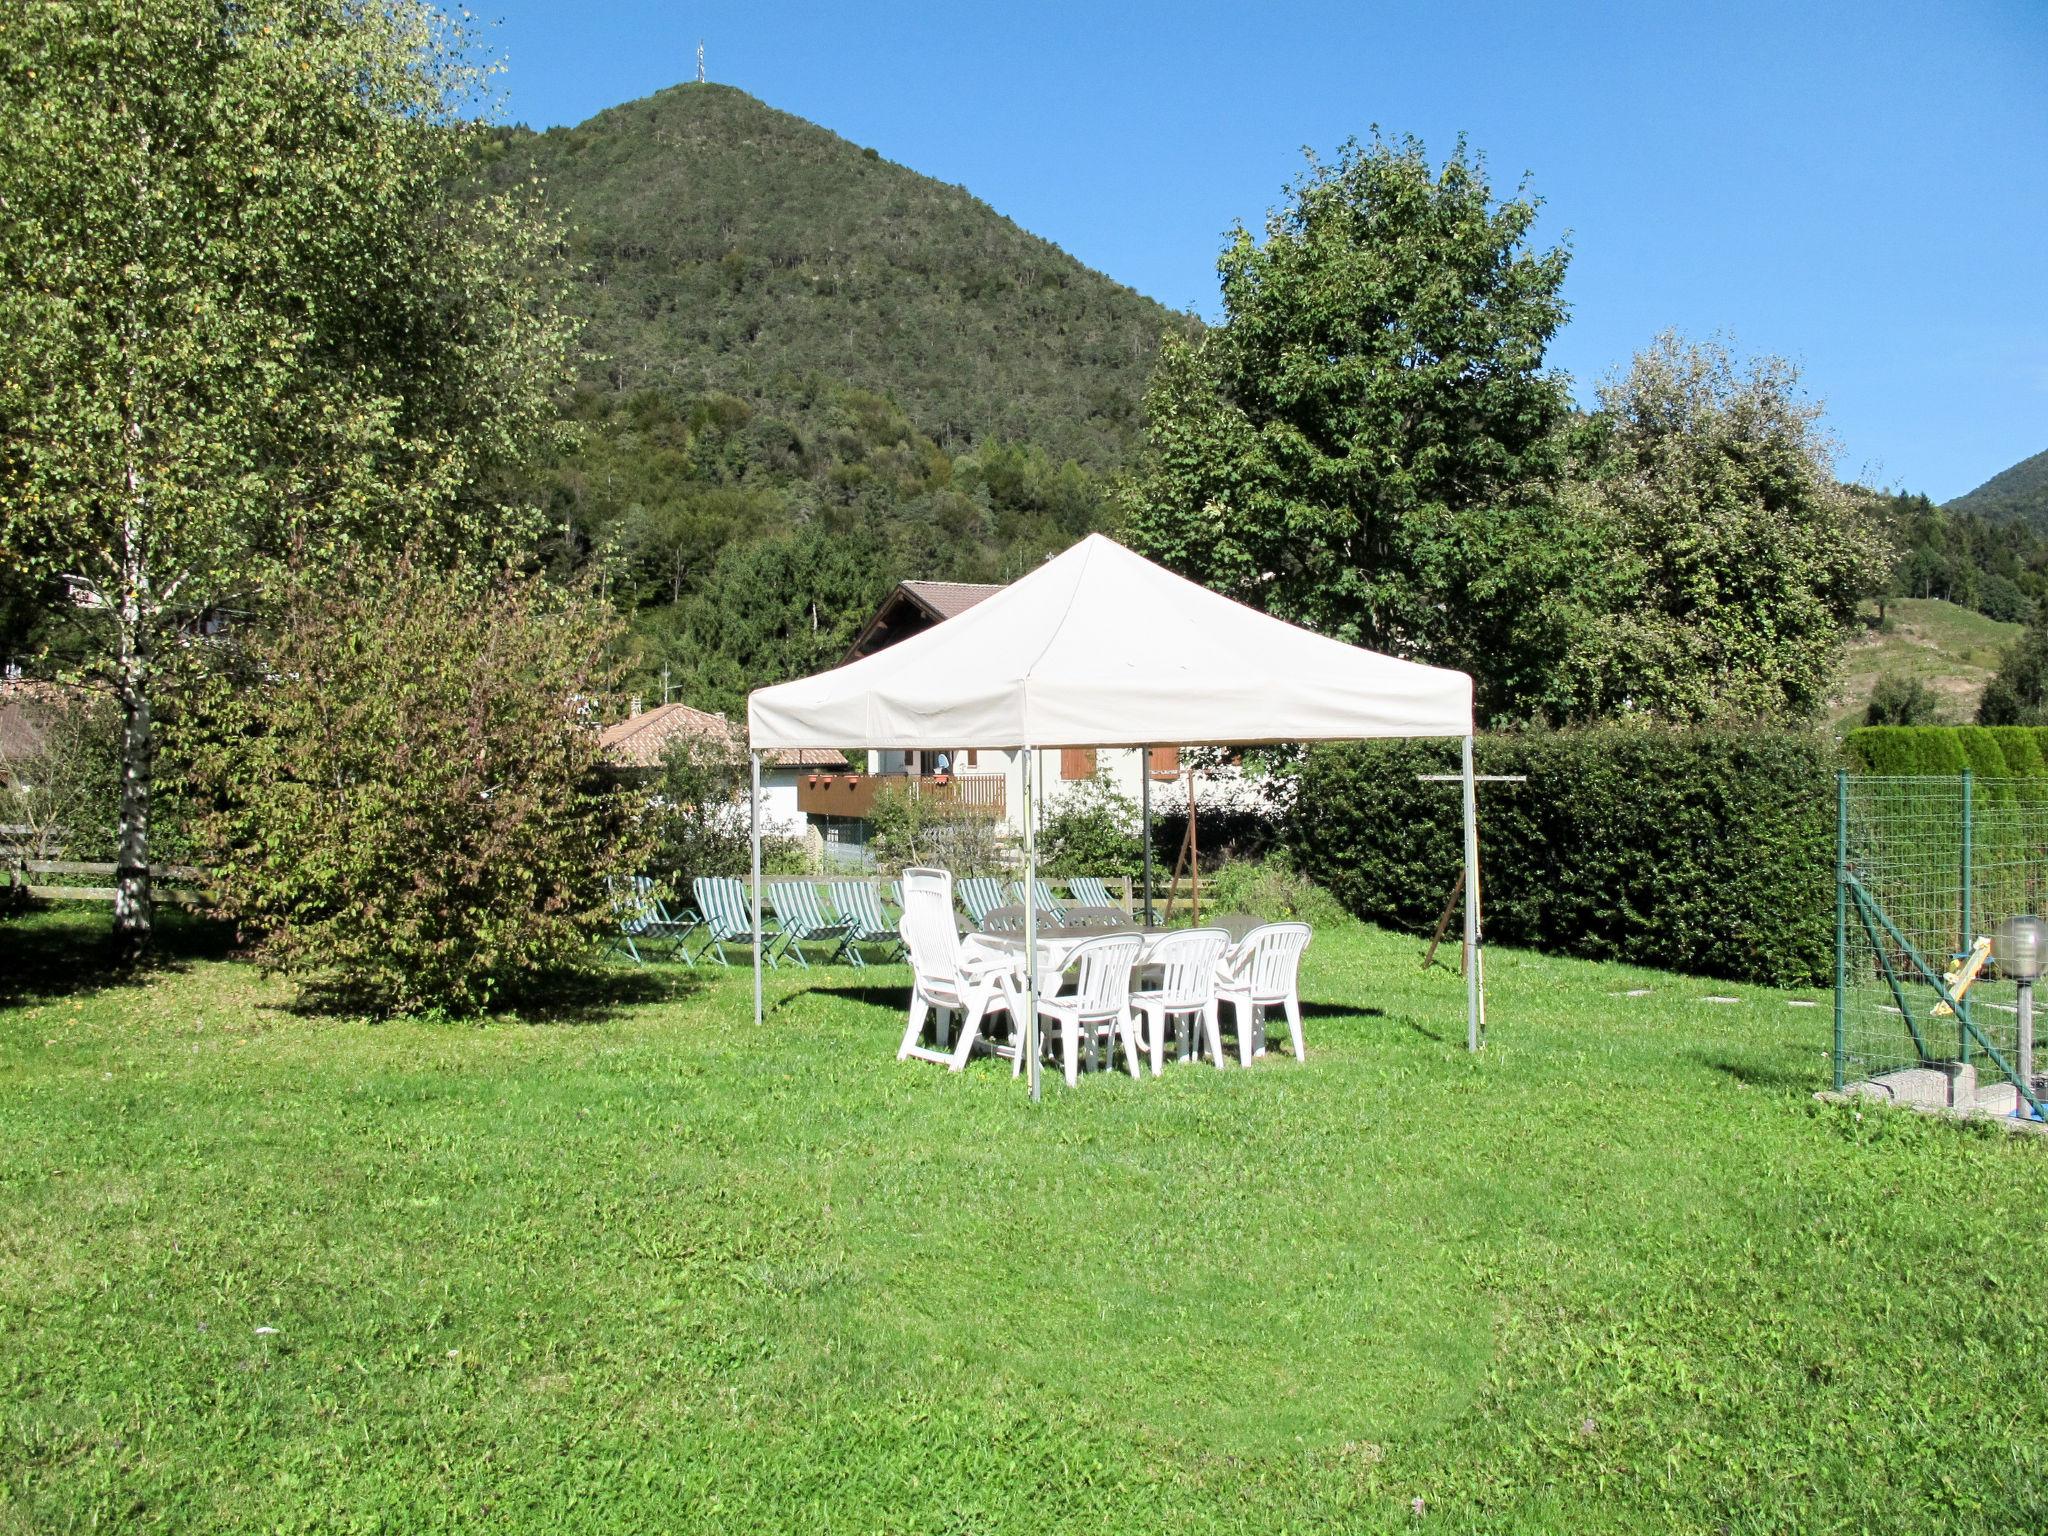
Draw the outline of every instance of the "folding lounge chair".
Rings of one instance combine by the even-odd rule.
[[[844,949],[844,940],[850,928],[848,923],[828,920],[823,913],[816,884],[806,880],[781,880],[768,883],[767,894],[783,939],[782,953],[796,960],[801,968],[809,968],[799,946],[805,942],[832,943],[836,946],[828,960],[836,960]]]
[[[1071,902],[1088,906],[1112,906],[1117,904],[1108,889],[1106,881],[1096,877],[1073,877],[1066,882]]]
[[[884,962],[899,958],[904,954],[901,938],[895,926],[886,920],[877,886],[865,881],[832,881],[831,894],[834,908],[849,927],[840,949],[852,965],[863,966],[867,963],[859,948],[862,944],[882,945]]]
[[[697,877],[692,883],[697,905],[710,941],[700,955],[715,954],[721,965],[732,965],[723,947],[729,943],[750,945],[752,941],[752,916],[749,892],[743,881],[732,877]],[[785,941],[768,914],[764,913],[760,957],[770,967],[776,966],[778,950]]]
[[[1039,913],[1051,918],[1056,925],[1064,924],[1066,908],[1053,896],[1049,882],[1040,878],[1034,885]],[[1012,900],[1020,905],[1024,900],[1024,881],[1013,881],[1010,888]]]
[[[1007,903],[1008,897],[1003,880],[992,877],[967,877],[954,882],[955,892],[973,924],[979,927],[992,910]]]
[[[612,907],[619,920],[618,932],[610,938],[608,948],[643,965],[652,960],[680,960],[687,965],[695,964],[686,943],[702,922],[692,913],[687,913],[684,921],[673,917],[655,894],[652,880],[646,876],[634,876],[623,882],[607,877]]]

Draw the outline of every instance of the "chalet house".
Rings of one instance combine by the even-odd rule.
[[[1008,833],[1022,837],[1023,754],[1018,751],[935,742],[915,750],[868,751],[864,772],[818,770],[798,777],[796,805],[819,832],[828,860],[851,863],[866,860],[867,816],[877,789],[887,781],[915,780],[920,793],[942,796],[1000,819]],[[1148,766],[1156,784],[1176,780],[1180,763],[1177,746],[1153,747],[1148,764],[1145,752],[1134,749],[1054,749],[1039,751],[1033,764],[1040,820],[1079,784],[1102,773],[1135,802],[1139,800]],[[845,659],[849,662],[868,656],[966,611],[1002,589],[1000,585],[935,581],[903,581],[890,593],[858,633]]]
[[[631,778],[652,778],[677,740],[696,740],[741,753],[745,751],[744,733],[721,713],[703,711],[676,701],[641,710],[636,703],[630,715],[605,728],[600,739],[605,759],[615,773]],[[774,754],[763,760],[760,814],[764,834],[803,837],[815,858],[823,855],[823,839],[817,828],[809,824],[800,803],[799,785],[819,772],[844,774],[852,767],[843,753],[826,749],[805,749]]]

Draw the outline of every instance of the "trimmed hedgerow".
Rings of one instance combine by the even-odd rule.
[[[1835,753],[1817,736],[1788,730],[1602,730],[1484,737],[1477,748],[1480,773],[1528,775],[1527,784],[1489,784],[1481,789],[1482,882],[1488,937],[1495,942],[1784,985],[1816,984],[1831,975]],[[1298,866],[1363,919],[1420,932],[1435,924],[1459,870],[1461,828],[1456,785],[1419,782],[1417,775],[1455,770],[1456,746],[1440,741],[1319,746],[1306,759],[1288,837]]]
[[[1850,730],[1844,744],[1851,768],[1877,776],[1944,776],[1958,774],[1971,765],[1957,728],[1945,726],[1878,726]]]

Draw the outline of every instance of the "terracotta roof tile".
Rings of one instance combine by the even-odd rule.
[[[659,766],[672,744],[680,738],[728,744],[743,751],[746,743],[742,732],[721,713],[706,712],[678,702],[654,707],[605,727],[601,739],[604,756],[617,767],[648,768]],[[827,747],[790,750],[770,755],[770,762],[786,766],[846,769],[849,765],[844,753]]]
[[[970,583],[922,580],[906,580],[900,585],[942,618],[950,618],[966,611],[1003,589],[1002,584]]]

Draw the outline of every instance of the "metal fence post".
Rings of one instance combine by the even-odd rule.
[[[1836,877],[1837,890],[1833,1051],[1833,1086],[1838,1093],[1844,1089],[1846,1081],[1845,991],[1846,985],[1848,815],[1848,771],[1837,770],[1837,854]]]
[[[1965,768],[1961,774],[1961,897],[1960,906],[1961,930],[1957,952],[1967,956],[1973,944],[1973,775],[1972,770]],[[1963,1006],[1957,1009],[1958,1025],[1959,1059],[1966,1064],[1970,1059],[1970,1032],[1965,1014],[1967,1000]]]

